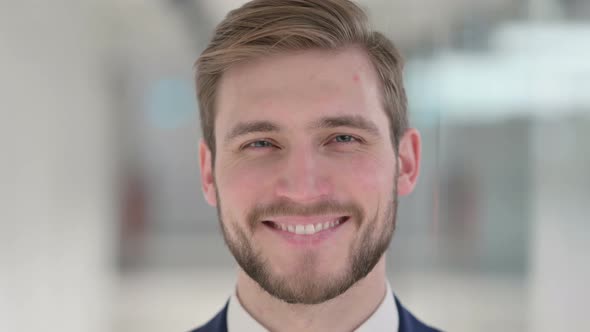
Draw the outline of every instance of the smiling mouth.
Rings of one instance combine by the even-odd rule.
[[[324,222],[301,224],[289,224],[277,222],[269,220],[262,221],[267,226],[279,230],[291,233],[298,235],[313,235],[325,231],[333,229],[346,222],[351,218],[348,216],[343,216],[341,217],[324,221]]]

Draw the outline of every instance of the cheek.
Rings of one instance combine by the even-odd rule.
[[[261,163],[257,165],[253,165],[250,163],[241,163],[218,169],[216,180],[217,181],[219,194],[224,205],[230,205],[232,210],[242,211],[244,209],[250,208],[261,194],[269,190],[269,186],[272,180],[269,174],[275,174],[270,168],[268,164]]]
[[[342,158],[326,158],[319,163],[316,176],[330,182],[330,187],[337,191],[347,192],[356,197],[370,197],[379,196],[383,197],[382,193],[393,190],[395,159],[366,154]],[[277,184],[286,165],[278,160],[266,160],[264,161],[250,161],[235,163],[219,169],[217,175],[218,191],[226,210],[230,204],[232,210],[244,212],[258,202],[271,200]],[[340,196],[336,191],[335,196]]]
[[[394,172],[395,166],[393,158],[391,160],[387,160],[376,158],[355,158],[339,167],[343,175],[343,181],[347,181],[354,191],[364,193],[369,196],[377,195],[387,190],[393,190]]]

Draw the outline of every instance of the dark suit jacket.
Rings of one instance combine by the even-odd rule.
[[[396,297],[395,300],[399,316],[399,328],[398,332],[435,332],[440,331],[424,324],[416,318],[408,311],[404,308]],[[204,325],[191,331],[192,332],[227,332],[227,323],[226,319],[228,303],[226,303],[225,307],[212,319]]]

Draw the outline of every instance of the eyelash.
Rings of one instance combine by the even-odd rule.
[[[245,145],[244,148],[257,148],[252,146],[252,145],[256,143],[267,143],[271,145],[275,145],[274,144],[266,140],[258,140],[251,142]],[[262,148],[271,147],[269,146],[266,146],[262,147],[256,147],[258,148]]]
[[[360,142],[360,140],[356,137],[352,135],[344,134],[340,134],[342,135],[337,135],[333,137],[330,141],[331,141],[339,137],[348,137],[357,142]],[[352,141],[347,141],[345,142],[340,142],[343,143],[352,143]]]
[[[243,146],[241,150],[250,148],[255,149],[259,149],[268,148],[274,146],[275,146],[271,141],[263,139],[259,140],[256,140],[248,143]],[[335,142],[338,143],[347,144],[358,143],[362,143],[361,139],[358,138],[352,135],[345,134],[342,134],[334,136],[328,141],[330,142],[334,141],[336,138],[341,137],[347,137],[352,139],[351,141],[339,142]],[[271,145],[272,146],[255,147],[251,145],[255,144],[256,143],[267,143]]]

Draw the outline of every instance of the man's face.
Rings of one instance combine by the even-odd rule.
[[[215,123],[216,159],[211,172],[211,152],[201,145],[201,163],[205,190],[207,201],[217,207],[225,240],[242,269],[272,295],[290,303],[320,303],[339,295],[370,272],[386,250],[395,227],[398,163],[389,132],[389,123],[382,106],[377,75],[368,58],[361,50],[351,48],[338,52],[314,50],[292,54],[274,55],[234,67],[225,73],[220,83],[216,101],[217,114]]]

